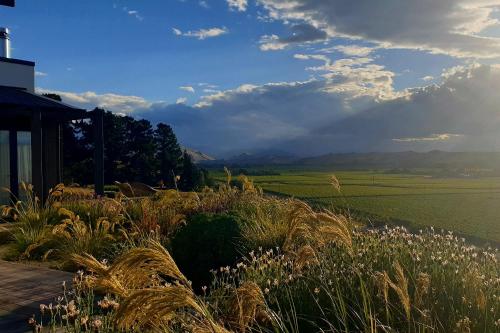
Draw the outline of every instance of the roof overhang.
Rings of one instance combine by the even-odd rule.
[[[30,117],[33,112],[38,111],[42,112],[45,118],[64,121],[91,118],[91,113],[83,109],[74,107],[64,103],[33,93],[21,88],[0,86],[0,119],[4,118],[21,117]]]

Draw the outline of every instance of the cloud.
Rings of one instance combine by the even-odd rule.
[[[183,97],[182,98],[178,98],[176,101],[176,104],[186,104],[187,100],[187,98]]]
[[[35,76],[40,77],[44,77],[48,76],[48,74],[44,72],[38,71],[36,71],[35,74]]]
[[[222,91],[210,88],[206,88],[202,90],[204,91],[203,92],[206,94],[217,94],[221,92]]]
[[[215,89],[218,88],[218,85],[211,84],[207,83],[205,83],[201,82],[203,83],[198,83],[199,88],[200,87],[203,87],[211,89]]]
[[[334,50],[342,53],[347,56],[353,56],[364,57],[368,56],[373,52],[374,48],[372,47],[366,47],[355,45],[341,45],[333,48]]]
[[[427,137],[409,138],[399,138],[391,139],[395,142],[423,142],[446,141],[457,138],[460,138],[465,137],[461,134],[456,134],[445,133],[441,134],[433,134]]]
[[[500,97],[496,92],[500,83],[500,68],[474,65],[463,69],[448,77],[442,84],[408,90],[402,96],[387,100],[381,100],[371,94],[361,95],[357,92],[334,88],[342,83],[325,79],[313,79],[308,81],[276,83],[261,85],[246,85],[205,97],[193,107],[181,107],[170,106],[149,112],[144,116],[171,123],[183,143],[208,152],[221,155],[253,149],[280,149],[304,155],[311,155],[332,152],[426,150],[436,149],[453,150],[484,150],[491,151],[500,149]]]
[[[50,93],[60,95],[64,102],[73,105],[88,109],[92,109],[98,107],[106,109],[111,111],[123,113],[131,113],[150,108],[153,104],[141,97],[133,96],[128,96],[109,93],[105,94],[99,94],[90,91],[81,93],[68,92],[38,88],[37,93],[41,94]]]
[[[131,16],[135,18],[140,21],[143,21],[144,17],[142,16],[138,10],[130,9],[128,7],[124,6],[125,7],[120,7],[116,4],[114,4],[113,7],[115,9],[119,9],[130,16]]]
[[[435,79],[433,76],[424,76],[423,78],[422,76],[422,80],[426,82],[427,82],[431,81]]]
[[[382,100],[392,99],[402,94],[394,91],[393,84],[394,73],[385,69],[383,65],[374,64],[374,59],[367,57],[344,58],[333,61],[325,55],[315,54],[295,54],[294,58],[301,60],[314,60],[323,62],[324,64],[320,66],[307,67],[307,70],[322,73],[322,77],[327,80],[326,90],[332,93],[346,93],[352,97],[370,96]]]
[[[186,91],[191,93],[195,93],[195,89],[191,86],[182,86],[178,88],[181,90]]]
[[[230,9],[240,11],[238,12],[243,12],[247,10],[248,2],[248,0],[226,0],[227,3]]]
[[[208,5],[207,1],[203,0],[201,0],[198,2],[201,7],[209,9],[207,8],[210,8],[209,3]]]
[[[291,26],[291,35],[287,37],[281,38],[276,35],[265,35],[260,38],[260,49],[263,51],[270,51],[281,50],[291,45],[307,43],[321,41],[326,40],[328,36],[326,32],[317,28],[312,25],[303,23]]]
[[[377,104],[345,119],[331,123],[315,130],[313,134],[295,142],[297,150],[310,148],[312,142],[317,142],[318,150],[345,151],[376,151],[427,150],[434,149],[470,151],[498,151],[500,147],[500,97],[496,92],[500,84],[500,67],[472,65],[448,77],[442,84],[409,90],[406,96]],[[325,145],[320,142],[328,142],[332,144]]]
[[[229,33],[229,30],[225,27],[221,27],[223,28],[215,28],[203,29],[191,31],[182,32],[181,30],[176,28],[172,28],[173,33],[177,36],[192,37],[196,38],[200,40],[204,40],[204,39],[216,37]]]
[[[251,150],[268,149],[284,150],[303,155],[313,155],[332,152],[404,151],[409,150],[425,151],[435,149],[458,151],[500,151],[500,96],[497,92],[500,85],[500,66],[474,65],[453,68],[444,72],[441,83],[399,92],[393,90],[391,98],[381,99],[375,91],[379,89],[365,86],[377,85],[377,77],[391,76],[385,69],[368,67],[374,66],[373,59],[364,57],[349,59],[331,60],[324,55],[299,54],[296,58],[303,61],[321,61],[320,67],[325,67],[325,75],[333,68],[338,73],[332,77],[322,76],[305,81],[268,83],[263,85],[245,84],[233,89],[221,91],[204,96],[193,105],[187,105],[183,98],[174,103],[151,102],[139,97],[110,94],[76,93],[40,90],[60,94],[65,102],[90,109],[97,105],[119,112],[145,118],[155,122],[165,122],[171,124],[183,145],[220,156]]]
[[[279,36],[272,34],[274,35],[265,35],[261,37],[259,42],[260,44],[260,49],[263,51],[272,51],[281,50],[285,49],[288,45],[288,44],[280,42],[280,40]]]
[[[326,32],[330,38],[335,37],[371,41],[388,48],[404,48],[424,50],[434,53],[443,53],[458,57],[470,57],[487,58],[500,56],[500,39],[481,35],[485,30],[499,25],[499,21],[494,18],[494,13],[500,6],[500,0],[441,0],[437,1],[409,0],[402,1],[384,0],[377,1],[369,0],[350,1],[346,0],[296,0],[292,1],[272,0],[257,0],[267,11],[269,19],[281,20],[287,24],[296,23],[304,23]]]
[[[184,144],[209,153],[222,154],[240,150],[268,147],[284,139],[290,139],[307,135],[309,129],[316,128],[323,123],[346,116],[352,109],[347,107],[340,95],[327,93],[324,89],[326,81],[320,80],[311,80],[300,82],[291,82],[271,83],[263,85],[254,85],[248,84],[229,90],[206,96],[193,106],[181,105],[155,106],[138,114],[153,121],[162,121],[167,122],[173,126],[180,140]],[[311,110],[316,111],[312,115]]]

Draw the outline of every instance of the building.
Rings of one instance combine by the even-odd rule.
[[[33,184],[36,194],[43,200],[47,197],[49,189],[62,181],[63,160],[62,151],[62,130],[61,125],[65,122],[82,119],[92,119],[95,130],[95,190],[97,195],[103,195],[103,111],[94,111],[90,112],[35,94],[35,62],[28,61],[11,58],[9,29],[0,28],[0,188],[8,188],[14,196],[19,197],[20,186],[21,182]],[[9,203],[9,193],[5,191],[0,191],[0,204]]]

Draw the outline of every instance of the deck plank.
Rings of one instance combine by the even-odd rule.
[[[51,302],[55,304],[54,299],[62,294],[62,281],[70,283],[72,278],[72,274],[46,268],[30,266],[20,263],[7,262],[0,260],[0,332],[4,333],[21,333],[30,332],[26,322],[30,316],[34,314],[39,316],[39,305],[43,303],[47,304]]]

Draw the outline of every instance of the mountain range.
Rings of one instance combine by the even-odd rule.
[[[246,167],[253,166],[293,166],[316,167],[328,167],[336,169],[354,170],[357,169],[415,169],[422,168],[445,169],[480,169],[495,170],[500,169],[500,152],[449,152],[434,150],[427,152],[416,152],[412,151],[400,152],[343,153],[335,153],[312,157],[308,157],[304,158],[285,153],[265,154],[251,154],[247,153],[235,156],[231,158],[220,160],[216,159],[199,161],[206,166],[242,166]]]

